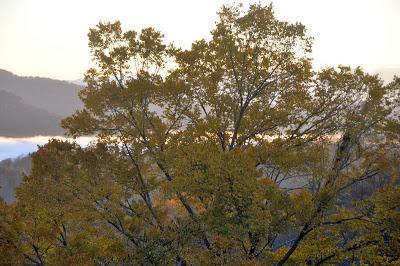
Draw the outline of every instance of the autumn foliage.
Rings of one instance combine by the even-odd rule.
[[[399,113],[400,79],[395,77],[392,82],[386,84],[378,77],[366,73],[360,68],[353,69],[343,66],[314,70],[310,57],[312,38],[307,36],[304,25],[279,21],[274,15],[272,7],[256,4],[246,8],[242,6],[223,6],[210,40],[196,40],[188,51],[166,43],[162,34],[151,27],[138,32],[122,30],[120,23],[100,23],[89,31],[89,44],[96,67],[87,71],[85,79],[87,86],[79,94],[86,107],[61,122],[69,135],[75,137],[90,135],[96,139],[89,147],[83,148],[74,143],[52,140],[33,154],[33,173],[25,178],[17,193],[17,200],[13,205],[0,204],[0,264],[13,265],[309,265],[352,263],[367,265],[400,265]]]

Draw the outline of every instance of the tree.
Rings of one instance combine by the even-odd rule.
[[[307,36],[303,25],[279,21],[274,16],[272,7],[255,4],[247,9],[240,5],[222,7],[211,40],[197,40],[188,51],[163,42],[163,34],[150,27],[139,32],[122,30],[120,23],[100,23],[89,31],[89,44],[96,67],[88,70],[85,79],[87,86],[79,94],[86,107],[63,121],[63,125],[71,136],[95,135],[96,141],[87,148],[80,148],[77,144],[53,140],[41,148],[33,157],[33,173],[27,176],[19,189],[15,211],[23,216],[21,228],[7,223],[17,233],[1,232],[0,237],[27,251],[13,250],[29,260],[35,250],[39,250],[33,259],[37,265],[50,264],[95,264],[105,265],[150,264],[204,265],[213,264],[265,265],[302,264],[316,265],[356,260],[365,263],[399,263],[399,247],[398,222],[399,132],[398,108],[399,104],[400,78],[386,85],[380,78],[345,66],[314,72],[309,56],[313,39]],[[14,241],[15,235],[34,235],[38,236]],[[33,244],[26,239],[40,239]]]

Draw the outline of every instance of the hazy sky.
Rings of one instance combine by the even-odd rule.
[[[193,40],[208,36],[217,18],[216,13],[222,4],[234,2],[227,0],[141,0],[107,0],[0,0],[0,68],[11,71],[19,75],[40,76],[70,80],[79,79],[90,65],[90,57],[87,45],[87,30],[101,21],[109,21],[120,20],[124,28],[137,30],[146,26],[153,26],[160,30],[178,46],[189,47]],[[400,73],[400,0],[273,0],[277,18],[294,22],[299,21],[306,25],[309,34],[315,37],[313,57],[316,67],[328,65],[346,64],[354,66],[360,65],[366,69],[374,71],[381,70]],[[261,1],[267,3],[271,1]]]

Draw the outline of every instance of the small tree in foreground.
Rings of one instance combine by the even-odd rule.
[[[396,78],[386,86],[380,78],[350,67],[327,68],[317,72],[313,71],[310,57],[312,39],[306,35],[304,26],[276,20],[271,6],[251,5],[248,9],[238,6],[222,7],[210,40],[197,40],[188,51],[164,43],[162,34],[151,27],[138,32],[121,30],[120,23],[100,23],[89,31],[89,44],[96,67],[88,70],[85,79],[87,86],[79,94],[86,107],[62,122],[70,136],[95,135],[95,142],[85,149],[74,143],[52,140],[33,154],[33,171],[18,189],[18,201],[11,206],[1,205],[0,228],[1,262],[12,264],[59,265],[279,265],[361,263],[372,265],[400,264],[399,129],[398,117],[400,80]]]

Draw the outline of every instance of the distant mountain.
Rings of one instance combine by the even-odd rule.
[[[37,77],[23,77],[15,75],[13,73],[0,69],[0,90],[6,91],[22,98],[23,102],[33,107],[39,108],[51,113],[64,117],[71,115],[76,109],[80,109],[83,105],[78,96],[78,93],[82,87],[82,86],[70,82]]]
[[[71,81],[68,81],[72,83],[83,87],[87,85],[86,84],[83,79],[77,79],[75,80],[69,80]]]
[[[22,98],[6,91],[0,90],[0,136],[8,136],[12,137],[23,136],[46,135],[61,135],[65,132],[59,125],[62,118],[60,115],[54,114],[47,111],[27,104],[22,101]]]

